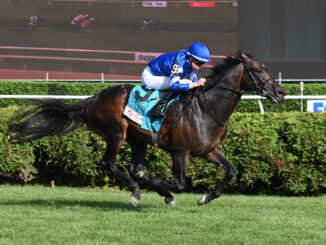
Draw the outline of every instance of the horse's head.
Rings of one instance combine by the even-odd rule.
[[[239,51],[236,55],[236,58],[240,60],[243,65],[243,71],[241,89],[245,91],[253,91],[257,94],[267,98],[273,104],[281,102],[283,100],[286,93],[281,87],[275,80],[265,66],[257,59],[249,55],[244,54]]]

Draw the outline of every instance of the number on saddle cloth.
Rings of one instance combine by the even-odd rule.
[[[139,101],[147,101],[152,94],[155,90],[153,89],[148,88],[144,86],[141,86],[142,90],[146,92],[147,93],[143,96],[140,95],[140,91],[139,90],[135,91],[135,98]]]

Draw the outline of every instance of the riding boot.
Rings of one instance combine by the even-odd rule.
[[[147,114],[153,117],[164,117],[164,113],[162,111],[163,108],[167,105],[170,100],[174,98],[176,94],[171,90],[169,90],[157,103]]]

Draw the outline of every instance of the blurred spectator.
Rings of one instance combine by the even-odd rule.
[[[83,28],[88,28],[90,23],[96,22],[95,21],[96,19],[92,17],[91,18],[88,14],[84,15],[80,14],[76,16],[71,20],[71,25],[75,25],[80,27]]]
[[[29,21],[28,25],[32,27],[37,27],[39,24],[39,17],[37,16],[31,16],[29,17]]]
[[[155,31],[159,31],[159,26],[160,22],[158,21],[153,20],[149,18],[145,18],[147,19],[143,19],[141,29],[144,30],[151,30],[155,32]]]
[[[85,18],[81,21],[81,27],[84,28],[88,28],[89,24],[95,22],[95,18],[89,17]]]
[[[144,19],[143,22],[141,29],[143,30],[147,30],[149,27],[149,26],[153,24],[153,20],[151,19]]]
[[[80,14],[76,16],[71,20],[71,24],[74,25],[81,23],[81,22],[83,19],[88,17],[88,14],[84,15]]]

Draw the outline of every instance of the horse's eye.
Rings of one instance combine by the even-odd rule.
[[[254,72],[258,73],[262,73],[262,70],[259,68],[254,68],[254,70],[253,68]]]

